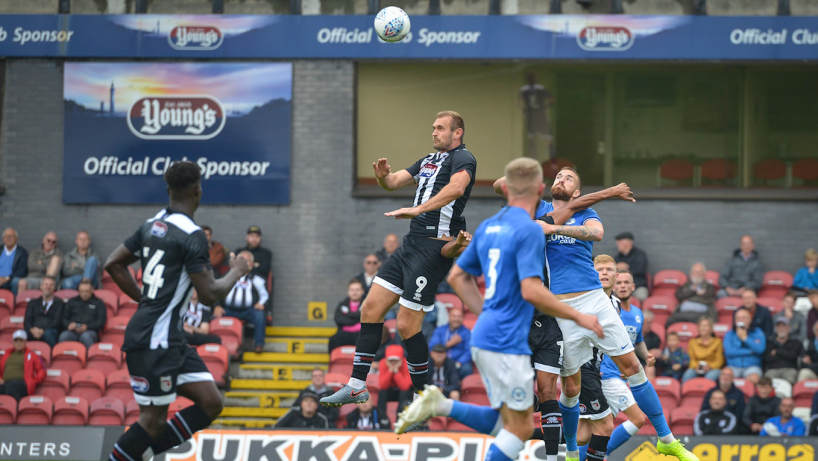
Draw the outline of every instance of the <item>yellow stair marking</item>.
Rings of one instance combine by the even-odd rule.
[[[268,418],[255,420],[243,419],[220,419],[215,420],[213,424],[228,426],[241,426],[249,428],[262,428],[274,426],[277,420]]]
[[[225,397],[230,398],[235,398],[239,399],[244,398],[257,398],[259,402],[259,408],[281,408],[282,401],[286,399],[295,399],[300,394],[297,392],[271,392],[249,391],[229,391],[225,393]],[[251,407],[243,407],[246,408],[253,408]]]
[[[337,327],[275,327],[266,327],[266,336],[281,337],[312,337],[329,338],[337,332]]]
[[[244,362],[262,362],[273,363],[277,362],[282,363],[306,363],[327,364],[329,361],[329,354],[298,354],[282,353],[264,352],[260,353],[250,352],[245,352],[243,355]]]
[[[285,414],[289,409],[287,408],[263,408],[241,407],[225,407],[220,416],[223,417],[270,418],[279,418]]]
[[[289,390],[300,391],[310,385],[312,381],[278,381],[266,379],[232,379],[230,385],[231,389],[258,390]]]

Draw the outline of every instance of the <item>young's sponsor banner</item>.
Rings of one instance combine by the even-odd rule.
[[[290,63],[69,63],[65,63],[64,82],[65,122],[63,199],[65,203],[167,203],[167,194],[163,174],[174,161],[189,160],[198,164],[202,170],[203,204],[289,204],[291,134],[292,67]],[[219,43],[206,28],[175,33],[175,45],[196,43],[197,50]]]
[[[186,59],[215,58],[310,59],[319,58],[374,59],[471,59],[693,60],[784,61],[818,60],[818,23],[810,17],[631,16],[625,15],[433,16],[412,16],[412,32],[400,43],[385,43],[373,32],[373,16],[186,15],[0,15],[0,56],[16,57],[137,58],[179,58]]]

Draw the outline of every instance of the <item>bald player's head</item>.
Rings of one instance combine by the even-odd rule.
[[[540,197],[544,189],[542,168],[539,162],[530,158],[519,158],[510,162],[505,168],[505,176],[506,180],[505,185],[508,197],[517,196],[535,196]]]
[[[245,260],[247,260],[250,266],[252,267],[254,263],[254,255],[250,251],[244,250],[237,255],[239,256],[243,256]]]

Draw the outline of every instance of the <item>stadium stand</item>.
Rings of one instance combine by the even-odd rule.
[[[62,289],[55,292],[54,296],[63,300],[63,302],[67,302],[70,299],[79,295],[79,293],[77,290],[69,289]]]
[[[707,392],[715,386],[714,382],[709,379],[701,377],[696,377],[687,381],[681,385],[681,400],[679,403],[679,407],[689,406],[694,407],[698,410],[701,406],[704,397]]]
[[[105,392],[104,395],[107,398],[115,398],[120,400],[123,402],[127,402],[133,399],[133,391],[130,384],[130,376],[126,368],[107,375]]]
[[[659,296],[674,296],[677,288],[687,282],[687,276],[684,272],[677,270],[661,270],[654,275],[653,280],[653,287],[650,293],[652,297]]]
[[[47,397],[39,395],[33,396],[26,396],[19,402],[17,415],[16,424],[21,425],[47,425],[51,424],[54,406],[52,400]]]
[[[818,391],[818,380],[809,380],[798,382],[794,385],[792,396],[795,402],[795,407],[811,407],[813,397]]]
[[[654,387],[662,403],[662,408],[674,408],[679,404],[681,397],[681,386],[678,380],[669,377],[656,377],[653,382]]]
[[[654,325],[656,324],[665,325],[668,319],[673,312],[675,312],[678,302],[675,297],[671,296],[650,296],[642,302],[642,310],[651,310],[654,314]]]
[[[55,425],[76,426],[82,426],[87,424],[89,411],[89,406],[85,398],[68,396],[55,401],[51,424]]]
[[[125,414],[125,407],[122,401],[118,398],[102,397],[91,402],[89,411],[88,422],[88,426],[119,426],[124,424]]]
[[[761,288],[758,294],[759,298],[766,297],[782,299],[789,290],[792,285],[794,276],[784,271],[769,271],[764,274]]]
[[[16,422],[17,410],[18,403],[13,397],[5,395],[0,395],[0,425],[4,425],[13,424]]]
[[[240,320],[232,317],[222,317],[214,319],[210,322],[210,334],[216,335],[220,337],[222,341],[222,345],[227,348],[231,358],[237,359],[239,356],[239,349],[242,343],[243,337],[243,327]]]
[[[12,312],[14,308],[14,296],[12,292],[4,289],[0,289],[0,318],[11,316]]]
[[[55,345],[52,351],[52,356],[51,367],[56,368],[63,369],[71,375],[81,369],[85,368],[87,352],[86,348],[82,343],[75,341],[65,341]]]
[[[693,435],[693,427],[694,421],[699,411],[699,406],[693,406],[689,405],[673,409],[671,413],[670,423],[672,432],[676,435]]]
[[[15,331],[23,328],[24,318],[23,316],[13,316],[0,319],[0,341],[4,341],[10,343],[12,342],[12,336]]]
[[[225,387],[225,376],[228,370],[229,360],[229,354],[226,348],[219,344],[206,344],[196,347],[197,351],[215,380],[217,385],[220,387]]]
[[[58,369],[50,369],[46,371],[46,379],[40,384],[36,390],[36,394],[45,396],[54,401],[67,395],[70,388],[70,374],[64,370]]]
[[[103,373],[95,369],[85,368],[76,372],[71,375],[71,387],[69,392],[69,396],[76,397],[82,397],[88,402],[95,400],[103,396],[106,388],[106,379]]]
[[[87,354],[86,367],[95,369],[100,371],[106,375],[118,370],[122,367],[123,362],[121,348],[115,344],[109,343],[95,343],[88,349]]]
[[[100,342],[108,343],[112,343],[121,348],[124,340],[125,329],[130,318],[122,316],[115,316],[107,320],[104,330],[100,338]]]
[[[27,341],[27,347],[36,353],[42,360],[45,367],[49,366],[51,362],[51,358],[52,350],[50,346],[46,343],[42,341]]]

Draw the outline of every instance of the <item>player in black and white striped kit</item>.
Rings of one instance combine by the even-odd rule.
[[[122,290],[140,304],[126,328],[123,346],[135,399],[140,407],[140,418],[117,441],[109,457],[110,461],[139,461],[164,452],[191,438],[194,433],[207,427],[222,412],[222,400],[213,378],[194,348],[189,346],[184,335],[183,325],[193,286],[203,304],[211,305],[226,295],[240,277],[249,273],[251,268],[246,258],[230,256],[230,271],[217,281],[213,275],[206,236],[192,218],[202,196],[199,166],[192,162],[176,162],[165,173],[170,199],[169,206],[141,225],[136,232],[113,252],[104,266]],[[182,410],[167,421],[167,406],[176,399],[177,393],[192,400],[195,404]],[[128,270],[128,265],[141,260],[143,286],[141,290]]]
[[[452,266],[452,258],[460,250],[454,239],[467,227],[462,215],[475,180],[476,160],[463,144],[464,124],[462,117],[454,111],[445,111],[437,114],[432,133],[435,152],[427,155],[408,168],[394,173],[384,157],[373,163],[375,176],[381,188],[391,191],[416,183],[417,187],[412,207],[399,209],[385,214],[396,219],[411,219],[410,230],[395,253],[384,262],[373,282],[361,310],[361,327],[355,355],[352,376],[348,384],[334,394],[321,399],[321,404],[336,406],[351,403],[362,403],[370,397],[364,382],[380,344],[385,313],[396,303],[400,304],[397,320],[397,329],[405,344],[407,361],[414,388],[419,392],[427,382],[429,347],[421,331],[424,313],[433,309],[436,290]]]

